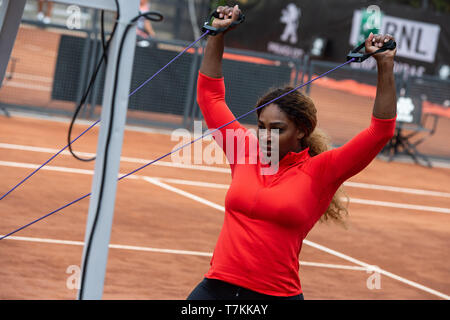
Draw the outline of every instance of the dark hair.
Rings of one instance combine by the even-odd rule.
[[[305,134],[305,138],[311,135],[317,124],[317,111],[313,102],[312,99],[296,90],[288,94],[287,93],[295,88],[289,87],[285,87],[272,90],[262,97],[257,103],[257,107],[265,104],[283,95],[285,95],[273,102],[287,115],[289,119],[295,123],[297,127],[302,129]],[[257,115],[259,119],[260,114],[265,107],[264,107],[257,110]]]

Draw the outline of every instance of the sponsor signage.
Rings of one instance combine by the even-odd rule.
[[[395,37],[397,44],[397,56],[430,63],[434,63],[437,49],[440,30],[439,25],[385,15],[380,18],[380,24],[379,33],[384,34],[390,34]],[[350,36],[350,44],[355,45],[361,41],[361,25],[365,23],[366,15],[366,10],[354,10],[352,29]]]

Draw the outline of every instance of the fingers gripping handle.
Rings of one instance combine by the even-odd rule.
[[[394,50],[396,47],[396,42],[392,40],[390,40],[384,44],[381,48],[374,52],[366,54],[358,52],[364,47],[364,43],[360,44],[359,46],[355,48],[351,51],[349,53],[347,56],[347,61],[354,59],[353,62],[362,62],[371,56],[378,53],[388,50]]]
[[[219,14],[217,11],[213,11],[209,16],[207,21],[203,24],[202,31],[203,33],[208,32],[208,34],[214,36],[220,33],[224,32],[230,28],[231,28],[239,24],[243,23],[245,19],[245,14],[244,16],[241,12],[237,20],[232,22],[228,27],[222,28],[217,28],[213,27],[210,23],[213,17],[214,18],[219,18]]]

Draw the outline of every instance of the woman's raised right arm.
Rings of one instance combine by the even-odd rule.
[[[222,59],[224,48],[224,34],[222,33],[208,38],[206,47],[204,55],[200,69],[200,73],[212,78],[222,78]]]
[[[231,164],[236,162],[238,140],[241,141],[240,137],[247,131],[238,121],[235,121],[235,117],[225,102],[225,87],[222,72],[222,58],[224,50],[224,32],[214,36],[209,36],[199,74],[197,85],[197,101],[209,129],[212,130],[223,127],[212,134],[212,135],[221,148],[222,148]],[[212,26],[219,28],[226,27],[239,18],[240,10],[236,5],[234,8],[226,7],[219,7],[218,12],[222,14],[218,19],[214,19]],[[232,150],[228,150],[230,146],[234,146]],[[227,132],[232,134],[227,136]],[[232,122],[225,126],[228,122]],[[231,165],[232,170],[234,165]]]
[[[200,70],[201,73],[212,78],[222,78],[222,58],[224,50],[224,33],[217,34],[219,35],[209,37],[207,43],[203,59]],[[240,10],[237,5],[232,8],[224,6],[220,6],[216,9],[219,14],[219,19],[213,19],[212,26],[216,28],[224,28],[229,26],[232,22],[237,20],[240,14]]]

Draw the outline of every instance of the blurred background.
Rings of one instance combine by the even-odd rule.
[[[261,0],[221,1],[199,0],[141,0],[141,11],[156,10],[164,15],[163,22],[139,22],[136,28],[137,38],[131,90],[136,88],[189,44],[201,35],[201,27],[212,10],[219,5],[239,4],[246,16],[246,22],[227,35],[224,59],[224,74],[227,91],[227,101],[235,116],[239,116],[253,108],[259,96],[274,86],[298,85],[344,62],[349,51],[363,41],[371,33],[388,33],[395,36],[398,48],[395,69],[399,116],[396,135],[382,153],[389,159],[409,159],[423,165],[431,165],[432,161],[450,161],[450,111],[450,2],[446,0],[397,0],[375,1],[351,0],[346,1],[332,0],[273,1]],[[0,94],[0,116],[11,116],[16,112],[65,117],[71,117],[102,54],[100,12],[93,9],[57,4],[50,1],[28,0]],[[303,92],[313,98],[319,113],[319,126],[330,135],[335,146],[343,144],[368,125],[376,91],[376,66],[372,58],[361,64],[354,63],[338,70],[304,88]],[[192,129],[194,120],[202,119],[196,101],[196,81],[205,42],[200,42],[151,82],[130,98],[127,123],[148,127]],[[99,118],[103,94],[104,72],[103,68],[79,116],[87,120],[95,120]],[[111,32],[115,17],[114,13],[106,12],[105,20],[106,37]],[[253,113],[240,121],[250,126],[254,126],[256,117]]]

